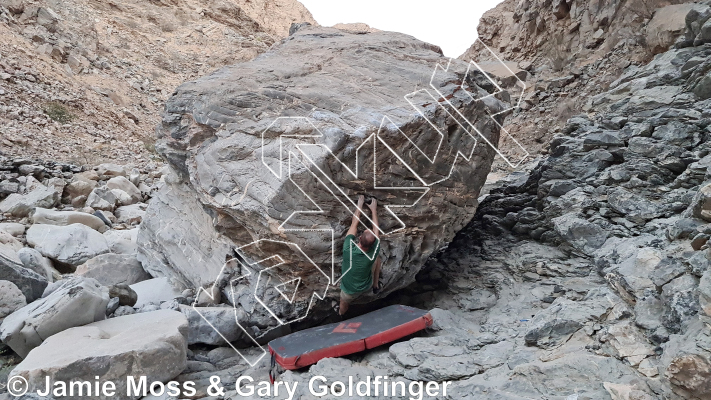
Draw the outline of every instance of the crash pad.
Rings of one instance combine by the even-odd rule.
[[[403,305],[392,305],[363,315],[336,323],[311,328],[296,332],[269,342],[269,351],[278,364],[284,368],[291,370],[301,368],[315,363],[324,358],[338,357],[356,353],[388,343],[422,330],[432,325],[433,321],[432,316],[426,311]]]

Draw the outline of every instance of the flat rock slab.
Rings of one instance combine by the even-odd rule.
[[[59,211],[41,208],[37,207],[34,211],[31,217],[33,224],[43,224],[65,226],[77,223],[85,225],[102,233],[108,230],[108,226],[100,219],[93,215],[77,211]]]
[[[114,397],[92,396],[93,399],[135,399],[140,397],[126,397],[126,376],[142,377],[146,376],[148,382],[160,381],[165,382],[175,377],[187,367],[187,321],[181,312],[169,310],[156,311],[114,318],[66,330],[51,337],[41,346],[32,351],[22,362],[13,369],[11,376],[22,376],[28,380],[32,390],[44,389],[44,382],[47,376],[54,382],[59,381],[84,380],[93,382],[98,375],[101,382],[112,381],[116,384],[117,391]],[[63,397],[67,399],[74,399],[78,397]]]
[[[171,300],[177,297],[181,296],[181,292],[171,284],[169,278],[163,277],[146,280],[129,286],[138,294],[138,300],[135,306],[137,308],[149,303],[153,303],[155,304]]]

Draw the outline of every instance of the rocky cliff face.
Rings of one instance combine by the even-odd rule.
[[[402,34],[384,33],[355,34],[342,30],[304,27],[263,55],[250,62],[227,67],[201,79],[182,85],[168,102],[156,146],[176,171],[174,179],[158,196],[149,209],[140,234],[144,266],[155,275],[167,275],[190,287],[209,287],[221,273],[235,278],[246,273],[242,270],[222,270],[226,260],[235,256],[232,247],[248,246],[238,252],[254,262],[278,255],[283,262],[273,277],[277,283],[300,279],[296,298],[300,304],[308,302],[314,292],[323,297],[330,281],[337,290],[343,241],[358,193],[375,197],[380,205],[384,291],[379,297],[409,284],[428,256],[448,243],[457,231],[467,224],[476,209],[477,197],[495,153],[489,144],[498,142],[499,124],[488,115],[504,111],[506,105],[483,88],[494,89],[481,74],[466,74],[466,64],[456,61],[449,66],[438,48]],[[309,308],[285,303],[274,288],[265,287],[269,301],[274,301],[281,317],[301,315]],[[251,278],[233,290],[246,293],[246,285],[258,285],[258,276],[271,268],[269,262],[253,265]],[[252,313],[255,299],[245,295],[243,300],[231,298],[229,280],[220,280],[228,302],[251,302],[238,305]],[[438,63],[444,63],[435,76],[433,87],[422,90]],[[363,218],[361,228],[370,228],[369,217]],[[376,297],[369,293],[362,301],[371,301]],[[283,242],[294,243],[299,251]]]
[[[289,26],[294,22],[315,22],[308,11],[296,0],[241,1],[154,1],[95,2],[80,0],[60,1],[3,0],[0,4],[0,94],[0,152],[6,155],[30,157],[69,162],[88,166],[112,160],[124,164],[145,165],[153,156],[154,130],[165,100],[180,83],[232,63],[251,59],[288,34]]]
[[[674,0],[597,1],[583,2],[564,0],[507,0],[484,15],[478,28],[479,40],[459,58],[465,61],[486,61],[492,59],[491,54],[482,44],[488,46],[503,59],[512,70],[526,81],[527,88],[521,110],[508,120],[506,127],[532,154],[545,153],[549,142],[571,116],[584,109],[588,99],[604,91],[631,65],[645,65],[654,55],[668,50],[686,29],[685,17],[690,10],[701,8],[698,4]]]

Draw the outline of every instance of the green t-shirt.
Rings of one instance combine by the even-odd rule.
[[[380,247],[380,241],[378,238],[368,253],[364,253],[358,246],[354,235],[347,235],[344,242],[343,249],[343,257],[341,275],[341,290],[348,294],[355,294],[363,292],[370,289],[373,285],[372,278],[372,267],[377,257]]]

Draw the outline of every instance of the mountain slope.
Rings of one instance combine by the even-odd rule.
[[[153,131],[160,119],[164,101],[180,83],[206,74],[225,65],[251,59],[288,34],[292,22],[315,22],[308,11],[296,0],[224,1],[171,0],[106,2],[93,0],[47,1],[1,0],[0,8],[0,111],[0,154],[93,164],[109,160],[125,163],[143,163],[152,156]]]
[[[582,110],[590,111],[585,105],[591,97],[604,91],[631,66],[647,64],[655,54],[666,51],[684,31],[686,13],[701,5],[675,0],[623,0],[580,2],[569,0],[506,0],[493,9],[484,14],[478,27],[479,39],[459,58],[466,61],[489,61],[493,58],[482,42],[508,63],[513,72],[525,79],[527,87],[520,111],[508,119],[506,127],[526,148],[531,154],[545,153],[548,142],[560,131],[567,119]],[[506,153],[507,144],[504,140],[501,145]]]

